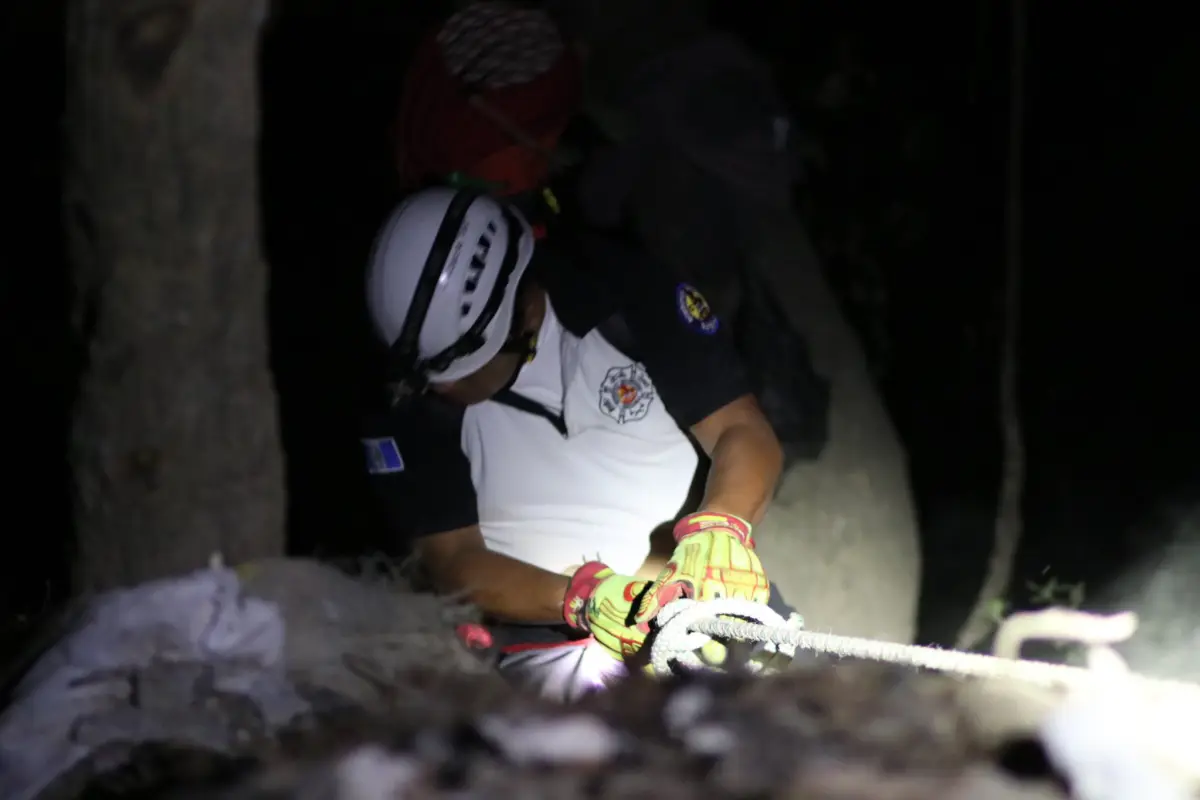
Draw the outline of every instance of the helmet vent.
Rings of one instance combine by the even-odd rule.
[[[464,300],[460,307],[462,316],[467,316],[473,307],[473,297],[478,288],[479,283],[487,264],[491,247],[498,230],[497,222],[493,219],[486,224],[484,231],[476,241],[475,248],[468,265],[466,279],[464,283]]]

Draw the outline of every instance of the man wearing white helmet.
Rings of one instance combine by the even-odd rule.
[[[659,608],[676,598],[740,597],[766,603],[771,593],[750,530],[765,512],[781,468],[781,447],[752,395],[727,333],[695,287],[677,282],[644,255],[614,240],[584,235],[570,255],[534,238],[526,220],[512,206],[472,191],[433,187],[410,196],[390,215],[375,244],[367,281],[369,310],[377,333],[387,346],[393,408],[375,422],[362,444],[393,535],[411,543],[439,591],[466,595],[492,621],[501,646],[500,669],[556,697],[568,698],[624,670],[623,662],[636,655]],[[665,525],[672,528],[675,542],[667,564],[649,562],[651,532]],[[686,507],[699,462],[689,434],[712,462],[699,506]]]

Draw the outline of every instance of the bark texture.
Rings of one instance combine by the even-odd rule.
[[[69,0],[64,209],[75,291],[73,321],[86,360],[73,415],[69,458],[75,475],[76,590],[95,591],[197,568],[219,549],[229,563],[283,553],[283,472],[274,390],[269,370],[266,307],[268,272],[259,244],[257,42],[266,0]]]

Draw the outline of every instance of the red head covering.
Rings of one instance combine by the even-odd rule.
[[[577,54],[564,42],[556,26],[543,11],[495,1],[473,3],[455,14],[420,43],[407,73],[395,133],[397,165],[406,188],[459,171],[472,178],[505,184],[501,191],[512,193],[534,188],[543,181],[547,165],[543,153],[523,142],[492,117],[498,116],[542,148],[551,149],[582,100],[582,70]],[[486,113],[469,101],[473,94],[493,113]]]

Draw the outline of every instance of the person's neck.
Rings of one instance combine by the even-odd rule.
[[[535,334],[540,331],[546,318],[547,306],[547,293],[541,286],[532,286],[531,290],[532,294],[526,307],[526,315],[525,328],[526,332]]]

